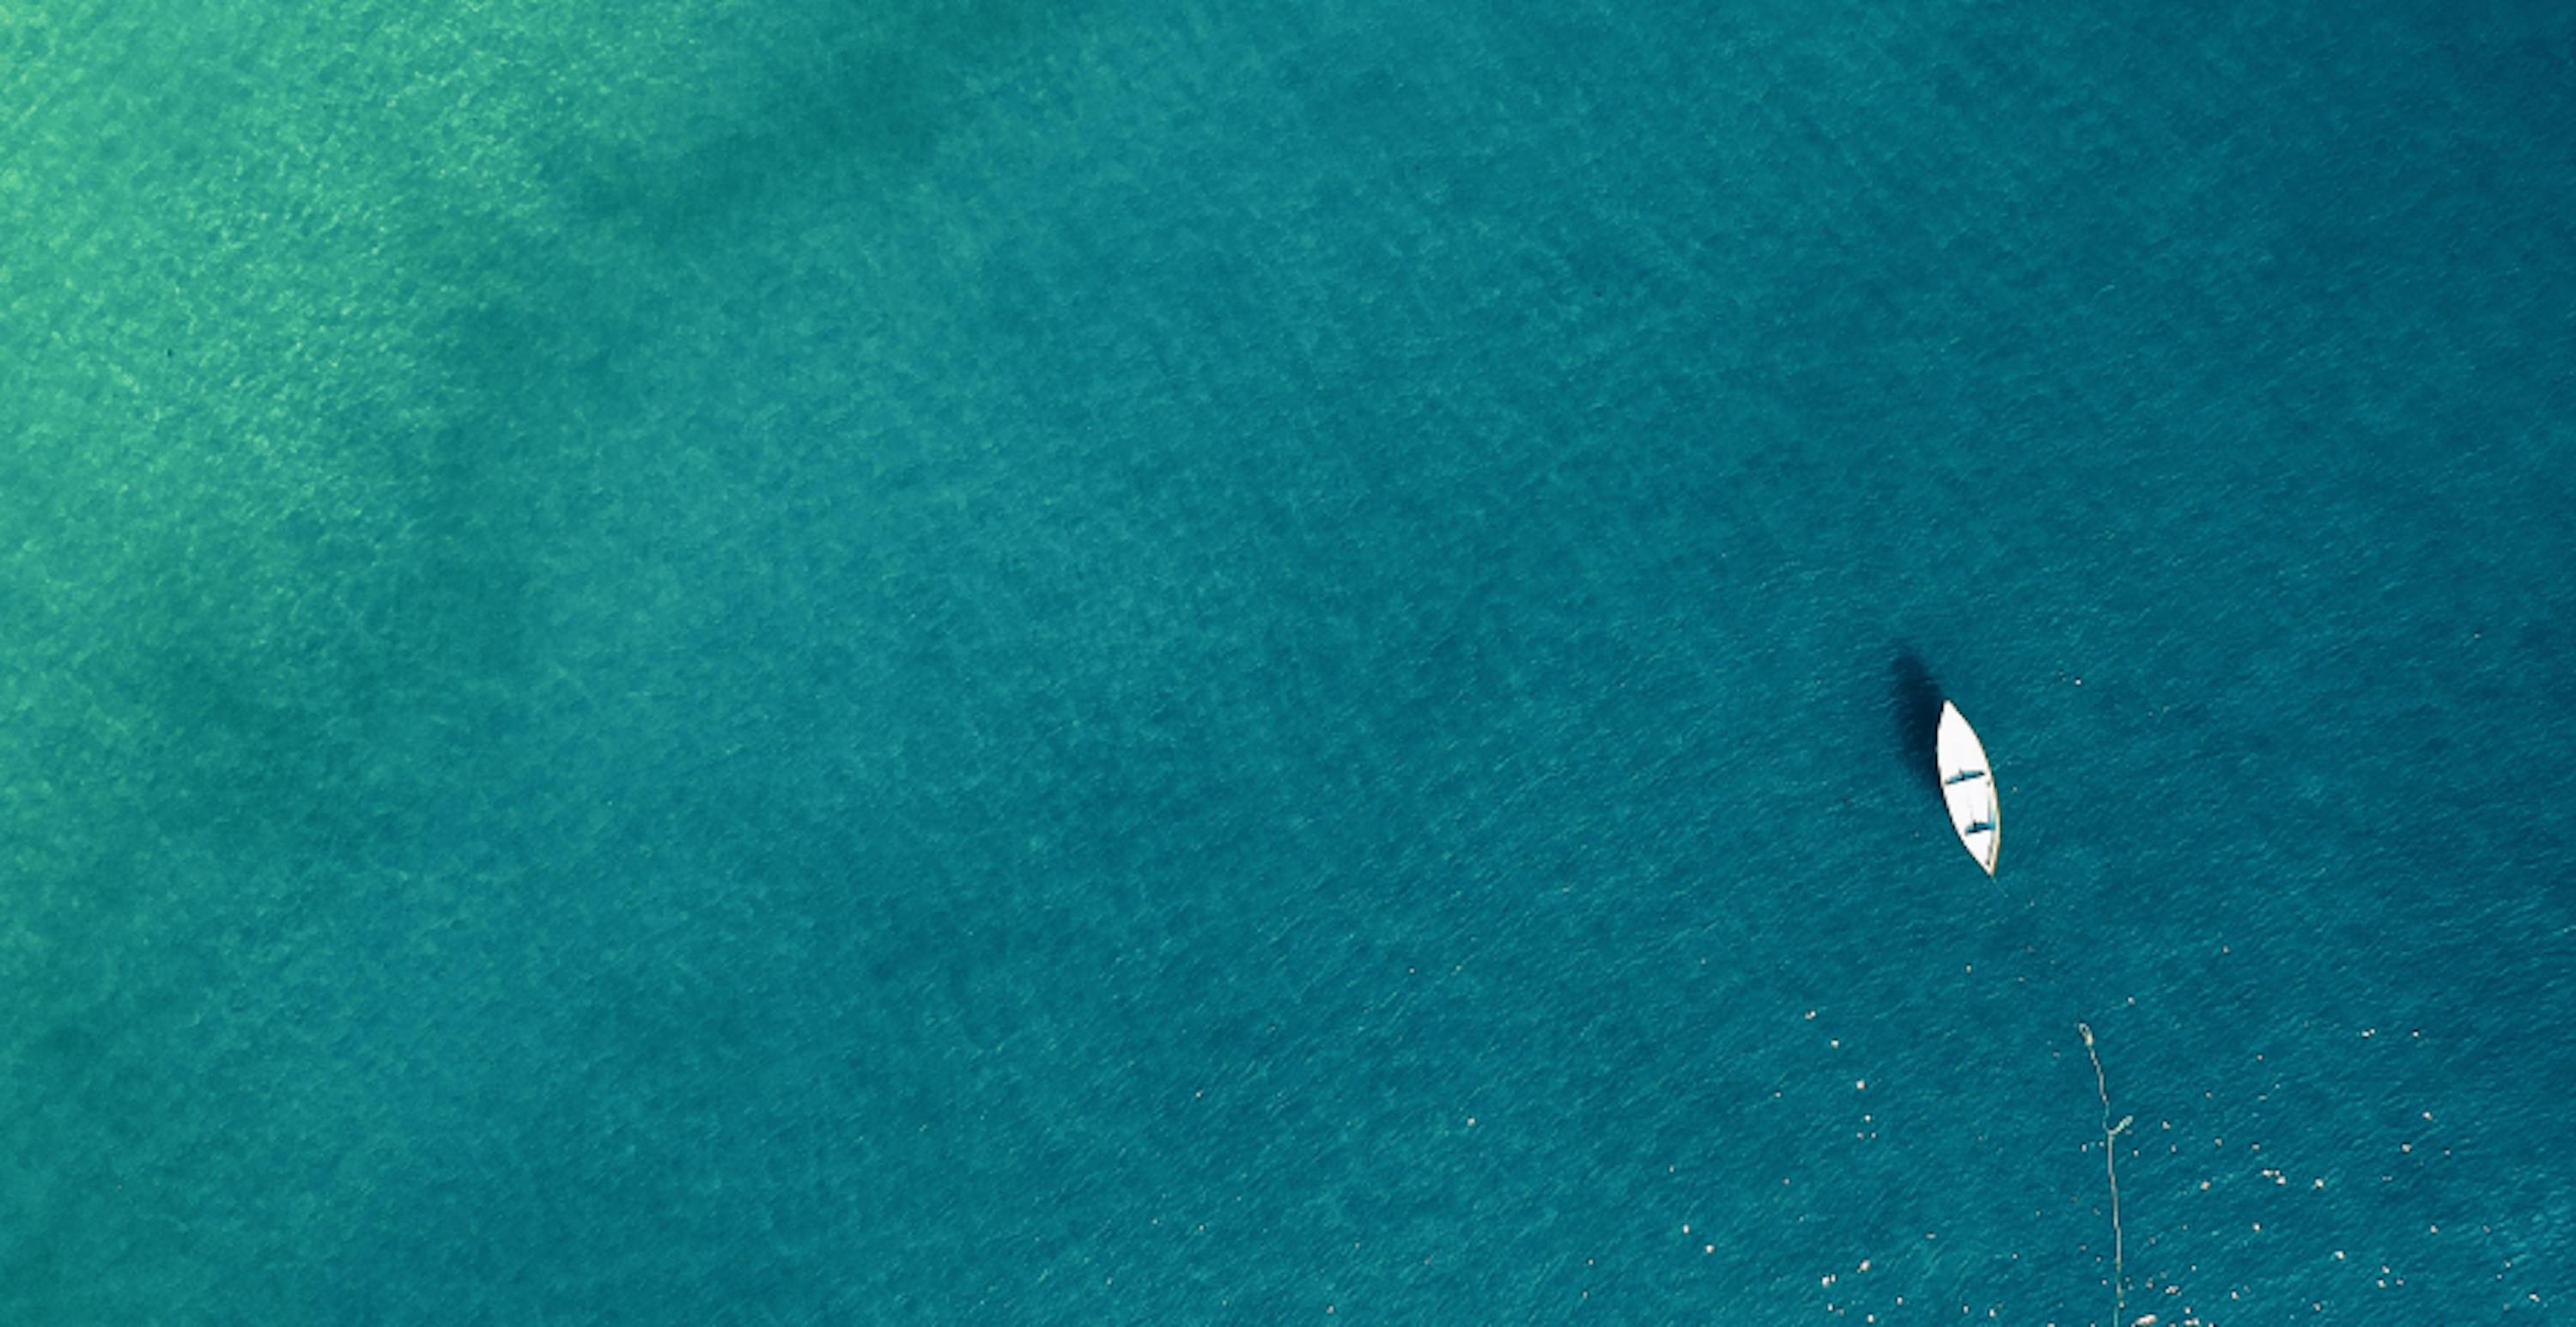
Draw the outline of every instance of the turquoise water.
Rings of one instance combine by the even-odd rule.
[[[2576,1076],[2576,577],[2576,26],[2560,6],[1928,4],[1008,6],[348,4],[322,10],[79,1],[0,7],[0,598],[0,863],[0,1321],[35,1323],[2112,1322],[2107,1117],[2077,1023],[2095,1031],[2116,1139],[2126,1312],[2218,1324],[2555,1322],[2576,1313],[2576,1183],[2563,1101]],[[1924,775],[1925,707],[1948,695],[1980,726],[2004,786],[2002,874],[1990,885],[1955,845]]]

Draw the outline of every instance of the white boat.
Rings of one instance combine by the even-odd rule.
[[[1995,871],[2000,838],[1999,797],[1982,742],[1954,704],[1944,700],[1936,738],[1936,760],[1949,815],[1963,845],[1991,877]]]

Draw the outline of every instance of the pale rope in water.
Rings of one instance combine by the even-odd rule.
[[[2096,1075],[2097,1091],[2101,1101],[2105,1134],[2106,1172],[2108,1176],[2111,1198],[2111,1218],[2115,1236],[2114,1256],[2115,1324],[2125,1322],[2124,1237],[2121,1224],[2119,1191],[2116,1172],[2116,1137],[2127,1129],[2134,1120],[2134,1116],[2125,1116],[2115,1125],[2111,1123],[2106,1079],[2095,1045],[2094,1033],[2087,1024],[2079,1021],[2078,1027]]]

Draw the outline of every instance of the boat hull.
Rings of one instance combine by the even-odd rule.
[[[1945,701],[1940,716],[1935,748],[1942,792],[1953,827],[1966,850],[1990,876],[1995,873],[2000,837],[1999,797],[1983,744],[1953,703]]]

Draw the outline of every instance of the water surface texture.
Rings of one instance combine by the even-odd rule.
[[[39,1324],[2114,1322],[2113,1159],[2128,1321],[2541,1324],[2576,1313],[2568,1092],[2576,1066],[2576,19],[2547,3],[1117,3],[0,3],[0,1321]],[[1946,695],[1981,729],[2003,787],[2001,875],[1989,884],[1951,837],[1929,777],[1930,713]]]

